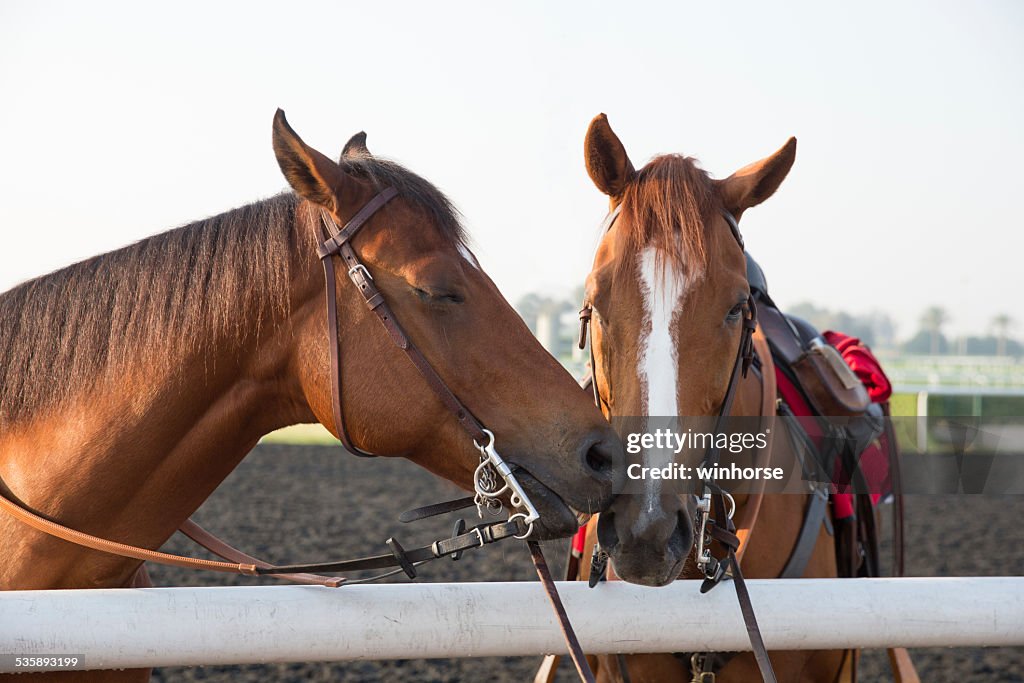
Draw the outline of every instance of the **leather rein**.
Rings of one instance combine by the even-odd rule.
[[[741,542],[732,519],[736,507],[731,495],[711,479],[702,481],[703,490],[698,502],[694,527],[696,562],[705,577],[700,589],[703,594],[715,587],[727,574],[731,575],[754,656],[765,683],[773,683],[777,680],[759,629],[745,582],[736,554]],[[752,295],[748,295],[746,313],[744,317],[740,340],[727,387],[713,430],[714,437],[701,463],[709,470],[718,463],[721,454],[717,436],[722,433],[731,411],[740,380],[746,377],[754,358],[753,334],[757,326],[757,309]],[[585,301],[580,312],[579,349],[585,349],[593,310],[592,303]],[[592,383],[596,405],[601,409],[604,402],[598,385],[594,351],[592,344],[590,350]],[[594,556],[599,565],[591,572],[590,585],[595,586],[607,564],[607,554],[600,550]],[[723,215],[740,249],[744,250],[744,243],[737,221],[730,213],[723,211]],[[621,211],[621,202],[608,215],[602,224],[602,234],[610,231]],[[725,557],[713,557],[710,549],[711,541],[715,541],[726,550]]]

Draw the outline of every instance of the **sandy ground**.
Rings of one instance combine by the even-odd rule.
[[[461,495],[461,491],[406,462],[349,457],[333,447],[260,445],[194,516],[199,523],[238,546],[267,560],[284,563],[383,553],[383,540],[394,534],[409,548],[450,532],[452,519],[444,517],[405,527],[395,517],[405,509]],[[923,496],[908,498],[908,574],[923,576],[1024,575],[1024,500],[1017,498]],[[528,657],[253,665],[238,667],[165,668],[154,671],[155,681],[531,681],[540,657]],[[991,649],[931,649],[911,651],[922,680],[927,682],[1024,681],[1024,648]],[[536,580],[527,551],[521,544],[505,543],[464,556],[459,562],[438,562],[420,569],[423,581],[467,581]],[[251,584],[253,579],[154,566],[151,571],[155,584],[165,586]],[[862,681],[891,680],[883,652],[865,652],[862,668]],[[565,547],[563,542],[547,545],[547,556],[559,573]],[[198,553],[189,541],[175,536],[165,547],[172,552]],[[558,680],[576,680],[565,664]]]

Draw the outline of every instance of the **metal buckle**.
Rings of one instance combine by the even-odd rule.
[[[358,285],[355,277],[355,273],[360,272],[362,273],[366,280],[373,282],[373,277],[362,263],[358,263],[347,271],[349,278]]]
[[[711,504],[711,489],[705,486],[702,496],[698,499],[694,531],[695,535],[695,551],[696,563],[707,576],[711,568],[712,559],[709,546],[710,542],[710,535],[705,531],[710,520]],[[732,495],[721,489],[720,494],[728,501],[727,519],[732,519],[736,509],[736,502]]]
[[[698,500],[695,523],[695,530],[696,542],[695,553],[696,563],[706,574],[706,569],[711,560],[710,548],[706,547],[711,538],[705,533],[710,516],[711,502],[711,493],[709,488],[705,487],[703,494]]]
[[[716,675],[714,671],[705,670],[708,658],[706,653],[693,653],[690,659],[690,666],[692,674],[691,683],[716,683]]]

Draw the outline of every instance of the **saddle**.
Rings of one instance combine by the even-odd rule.
[[[820,333],[809,321],[783,313],[771,298],[763,271],[750,254],[746,252],[748,281],[758,307],[759,321],[769,344],[775,365],[779,392],[779,415],[793,419],[790,423],[801,431],[799,449],[808,451],[813,460],[812,467],[805,466],[805,473],[817,472],[831,485],[835,505],[835,494],[875,493],[888,488],[888,466],[881,471],[873,467],[871,481],[865,479],[860,459],[883,434],[885,426],[885,402],[889,394],[888,382],[870,351],[855,339],[833,332]],[[867,355],[885,385],[869,393],[862,378],[856,374],[844,356],[854,351]],[[843,499],[835,511],[843,518],[852,513],[851,501]],[[845,350],[842,354],[831,342],[836,342]],[[853,485],[852,491],[842,485]]]
[[[824,336],[807,321],[795,316],[783,314],[771,299],[763,271],[750,254],[746,252],[748,282],[758,304],[760,322],[768,339],[775,361],[787,369],[817,414],[825,416],[860,416],[870,408],[871,399],[862,383],[835,348],[827,343]]]

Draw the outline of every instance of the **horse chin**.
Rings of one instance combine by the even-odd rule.
[[[530,540],[547,540],[568,537],[575,533],[581,525],[580,519],[587,519],[589,515],[577,511],[564,502],[562,498],[523,469],[516,469],[516,477],[541,516],[535,523]]]
[[[617,576],[627,582],[640,585],[654,587],[660,587],[668,585],[678,578],[682,572],[686,559],[686,554],[678,558],[665,558],[664,562],[659,563],[653,562],[648,558],[635,559],[626,553],[610,554],[613,569]]]
[[[689,555],[693,539],[692,531],[683,514],[677,515],[677,523],[665,539],[663,535],[659,541],[649,537],[635,537],[620,533],[615,524],[614,514],[606,514],[599,517],[598,540],[608,553],[617,576],[630,583],[655,587],[668,585],[680,576]]]

